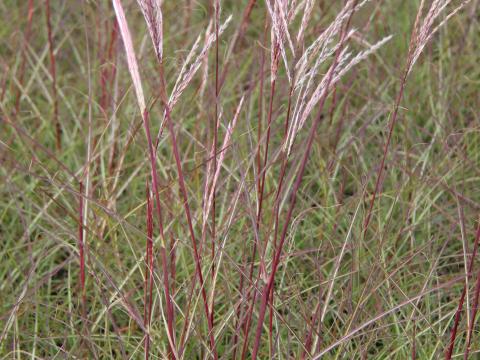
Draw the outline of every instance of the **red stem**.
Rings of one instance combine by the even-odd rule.
[[[280,240],[272,265],[272,269],[267,283],[264,287],[262,294],[259,317],[256,330],[254,346],[252,355],[252,359],[256,360],[258,353],[261,337],[267,304],[272,290],[276,272],[278,267],[283,246],[285,241],[288,228],[295,206],[297,198],[297,194],[301,183],[310,152],[319,124],[323,117],[322,113],[332,79],[339,60],[340,54],[343,48],[345,36],[351,20],[356,3],[356,0],[352,6],[352,11],[347,20],[346,25],[342,33],[340,41],[340,45],[336,52],[334,61],[329,71],[324,94],[319,102],[318,108],[318,113],[312,125],[308,139],[304,155],[301,162],[299,171],[293,187],[290,199],[290,206],[287,213]]]
[[[450,360],[452,357],[453,350],[457,333],[459,323],[462,310],[463,310],[463,306],[466,294],[467,286],[467,282],[465,282],[459,302],[454,321],[454,325],[452,329],[451,334],[449,345],[446,352],[445,359]],[[467,280],[471,275],[472,271],[474,262],[478,249],[478,245],[480,237],[480,223],[477,228],[476,236],[475,238],[473,250],[468,267],[467,276]],[[476,295],[478,297],[478,291]],[[473,324],[473,318],[472,320],[472,326]]]
[[[177,141],[170,114],[170,109],[166,103],[165,108],[167,123],[171,138],[172,144],[178,175],[178,180],[180,189],[183,199],[183,205],[186,216],[194,254],[194,259],[196,268],[196,272],[200,283],[202,299],[203,299],[205,313],[207,318],[209,334],[210,344],[215,360],[218,359],[215,343],[213,329],[213,325],[209,310],[208,302],[204,285],[204,279],[202,273],[201,265],[196,242],[188,199],[182,167],[178,149]],[[152,150],[153,152],[153,145]]]
[[[473,306],[471,312],[471,321],[469,325],[468,339],[467,344],[464,355],[464,360],[467,360],[471,349],[471,340],[473,335],[473,331],[475,324],[475,319],[478,309],[479,298],[480,290],[480,269],[477,273],[477,281],[475,291],[474,301]]]
[[[266,172],[266,168],[268,157],[269,141],[270,143],[271,126],[273,107],[273,101],[275,93],[276,77],[272,82],[271,87],[267,125],[266,144],[264,154],[263,164],[261,172],[260,192],[259,197],[259,203],[257,217],[257,233],[259,232],[260,228],[264,191]],[[277,43],[274,50],[274,58],[277,64],[279,60],[279,47]],[[262,254],[260,266],[261,266],[260,271],[263,272],[267,270],[264,267],[263,254]],[[276,76],[273,73],[272,76]]]
[[[156,206],[158,220],[162,244],[160,249],[160,253],[162,266],[165,296],[166,300],[167,320],[167,326],[170,338],[169,345],[169,350],[170,358],[175,358],[173,351],[175,345],[175,341],[173,327],[173,322],[174,310],[170,294],[169,285],[169,278],[166,253],[165,247],[166,245],[163,225],[159,192],[155,154],[149,127],[149,115],[146,109],[143,114],[144,127],[146,133],[151,166],[151,174]]]
[[[260,189],[261,179],[259,175],[261,172],[261,167],[262,163],[261,158],[261,151],[260,144],[262,136],[262,125],[263,103],[263,97],[264,79],[265,73],[264,75],[265,54],[263,46],[260,46],[261,57],[260,58],[260,71],[259,75],[260,79],[260,85],[258,101],[257,141],[258,145],[256,151],[257,179],[257,191],[260,195]],[[239,328],[242,328],[247,335],[251,316],[249,313],[246,325],[243,324],[242,307],[240,303],[239,305],[237,313],[237,318],[239,322]],[[253,249],[249,275],[250,284],[252,284],[253,273],[253,269],[256,253],[258,238],[258,231],[255,232],[255,240]],[[268,16],[265,20],[263,39],[263,43],[265,43],[268,26]],[[238,339],[238,334],[235,333],[233,345],[234,346],[234,350],[232,358],[236,358],[236,346]],[[239,292],[242,294],[244,282],[244,277],[242,273],[240,281]],[[246,298],[247,310],[252,309],[248,304],[250,296],[250,291],[248,291]],[[242,360],[245,355],[245,342],[242,351]],[[253,303],[255,300],[255,293],[254,295]]]
[[[253,249],[249,277],[250,283],[252,284],[254,266],[257,249],[259,247],[260,235],[260,227],[264,194],[264,186],[265,182],[266,166],[268,158],[268,152],[270,136],[273,107],[273,101],[275,93],[276,79],[275,77],[271,84],[269,104],[269,110],[267,118],[267,124],[266,145],[264,155],[263,164],[257,176],[260,176],[259,185],[259,200],[256,221],[256,231],[257,237]],[[246,302],[249,302],[251,291],[253,291],[253,296],[246,322],[244,327],[245,335],[244,343],[242,351],[242,359],[245,359],[248,342],[251,320],[253,312],[253,307],[256,300],[257,293],[253,284],[251,290],[247,295]],[[265,251],[261,251],[260,261],[259,278],[261,278],[266,269],[265,269],[263,257]],[[278,64],[278,45],[276,45],[274,49],[275,54],[274,57]],[[261,159],[259,155],[257,159]],[[260,149],[260,142],[258,145]],[[276,74],[272,74],[274,77]]]

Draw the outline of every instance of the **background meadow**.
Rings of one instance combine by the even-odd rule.
[[[480,351],[477,313],[480,289],[480,263],[478,259],[480,192],[480,66],[479,1],[441,0],[241,0],[156,0],[70,1],[50,0],[0,1],[0,306],[0,357],[7,359],[141,359],[400,359],[475,358]]]

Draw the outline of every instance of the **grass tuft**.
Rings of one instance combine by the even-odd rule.
[[[8,0],[0,2],[0,196],[0,358],[185,359],[472,359],[480,353],[479,332],[480,266],[478,262],[480,193],[480,128],[478,87],[480,55],[479,0],[336,0],[193,1],[125,0],[78,2],[55,0],[17,2]]]

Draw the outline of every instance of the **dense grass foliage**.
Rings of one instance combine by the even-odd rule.
[[[440,0],[241,0],[116,0],[110,1],[8,0],[0,2],[0,287],[0,359],[78,358],[101,359],[399,359],[476,358],[480,352],[480,327],[477,313],[480,289],[480,185],[480,1]]]

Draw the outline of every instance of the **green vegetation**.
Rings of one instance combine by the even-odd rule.
[[[279,0],[177,0],[118,0],[108,1],[0,1],[0,306],[0,359],[118,359],[399,359],[476,358],[480,352],[480,324],[477,312],[480,289],[480,220],[480,33],[478,0],[373,0],[369,1]]]

